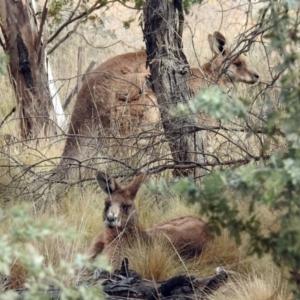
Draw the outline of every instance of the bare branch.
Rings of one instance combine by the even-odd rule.
[[[48,55],[49,55],[54,51],[66,40],[73,34],[75,33],[77,28],[78,28],[81,23],[81,21],[79,21],[74,27],[72,31],[70,31],[61,39],[56,43],[54,47],[53,47],[48,51]]]
[[[67,97],[63,105],[63,109],[65,110],[67,108],[71,101],[73,97],[78,91],[78,81],[76,85]],[[89,65],[84,74],[82,78],[82,82],[84,81],[87,74],[88,73],[93,69],[96,63],[95,61],[92,61]]]
[[[123,43],[121,44],[126,45],[124,42],[125,41],[119,40],[113,43],[106,46],[95,46],[90,43],[85,37],[83,34],[76,32],[76,34],[82,37],[87,44],[91,47],[95,49],[104,49],[109,48],[119,43]]]
[[[0,127],[2,127],[6,120],[16,111],[16,107],[13,107],[11,111],[7,114],[1,122],[0,125]]]

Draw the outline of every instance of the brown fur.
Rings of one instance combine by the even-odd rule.
[[[122,258],[122,249],[134,243],[137,239],[141,239],[145,242],[151,243],[156,240],[161,240],[163,237],[181,255],[185,257],[193,257],[200,254],[209,240],[209,233],[206,223],[199,218],[191,216],[182,217],[161,222],[146,230],[142,230],[139,225],[138,216],[134,200],[138,190],[146,175],[143,173],[139,174],[127,187],[121,188],[115,179],[104,173],[99,171],[96,176],[99,186],[109,195],[105,200],[105,206],[103,214],[103,219],[105,223],[104,229],[94,238],[90,248],[91,259],[95,259],[100,253],[107,255],[116,267]]]
[[[146,67],[147,56],[144,50],[139,52],[127,53],[113,57],[100,65],[90,74],[86,77],[78,96],[71,119],[68,138],[62,156],[66,158],[69,157],[78,158],[87,156],[87,146],[95,148],[88,153],[98,153],[109,141],[104,137],[122,137],[140,133],[153,128],[160,120],[160,115],[157,105],[157,101],[153,92],[147,85],[147,78],[149,71]],[[199,88],[213,84],[223,85],[227,82],[243,82],[249,84],[257,82],[259,76],[247,66],[246,62],[240,57],[230,57],[231,53],[227,47],[225,38],[219,31],[208,37],[210,48],[214,55],[212,59],[200,68],[192,68],[187,84],[197,93]]]
[[[200,254],[207,243],[209,239],[209,233],[207,229],[206,223],[199,218],[191,216],[186,216],[179,218],[173,219],[158,223],[151,228],[146,229],[146,233],[153,237],[164,235],[170,240],[171,244],[175,247],[179,254],[188,257],[192,257],[196,256]]]

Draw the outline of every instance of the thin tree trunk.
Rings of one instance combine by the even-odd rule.
[[[187,164],[195,162],[200,167],[197,175],[202,175],[206,172],[200,166],[204,162],[203,149],[203,142],[200,133],[191,133],[195,119],[191,117],[185,119],[172,116],[170,112],[176,107],[178,103],[185,103],[194,96],[192,91],[187,87],[187,81],[190,74],[190,69],[186,58],[182,50],[182,35],[184,19],[182,1],[180,0],[146,0],[144,7],[144,37],[146,44],[147,57],[148,57],[147,63],[150,69],[151,77],[151,87],[155,93],[158,101],[165,135],[169,143],[173,158],[175,164]],[[186,176],[191,175],[190,170],[178,169],[174,173],[175,176]]]
[[[31,0],[0,0],[0,15],[1,21],[0,25],[5,41],[1,43],[9,58],[9,70],[16,97],[17,105],[17,111],[20,122],[21,134],[22,138],[28,138],[43,137],[55,134],[55,114],[51,98],[47,78],[48,80],[45,64],[44,49],[45,45],[42,41],[42,36],[43,28],[38,28],[37,22]]]

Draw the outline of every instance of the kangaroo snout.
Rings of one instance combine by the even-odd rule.
[[[106,219],[107,222],[110,223],[115,222],[116,221],[116,217],[112,214],[110,215],[108,215]]]
[[[110,228],[115,228],[120,226],[120,222],[118,222],[118,220],[117,216],[113,213],[109,213],[109,215],[108,213],[105,220],[105,224]]]

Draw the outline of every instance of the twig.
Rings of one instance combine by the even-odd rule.
[[[4,119],[1,121],[0,126],[1,127],[2,127],[5,121],[16,111],[16,107],[11,108],[13,109],[7,114],[9,115],[6,115]]]
[[[121,43],[123,44],[121,45],[129,46],[125,44],[123,40],[119,40],[113,43],[106,46],[95,46],[90,43],[83,34],[82,34],[78,32],[75,33],[80,36],[86,43],[86,44],[95,49],[106,49],[116,45],[116,44]]]
[[[61,39],[48,51],[48,55],[49,55],[54,51],[67,39],[73,34],[75,33],[77,28],[78,28],[81,23],[81,21],[78,21],[78,22],[74,27],[72,31],[70,31]]]
[[[147,173],[151,174],[160,173],[164,171],[169,169],[173,170],[178,169],[187,169],[196,168],[197,166],[197,164],[195,163],[190,163],[192,164],[178,165],[166,165],[154,167],[150,169]]]
[[[76,85],[67,97],[62,107],[63,107],[63,110],[67,110],[66,109],[70,103],[74,95],[74,94],[78,92],[78,80]],[[82,83],[83,83],[86,77],[87,73],[89,73],[94,67],[96,63],[95,61],[92,61],[89,65],[87,69],[86,69],[82,78]]]

